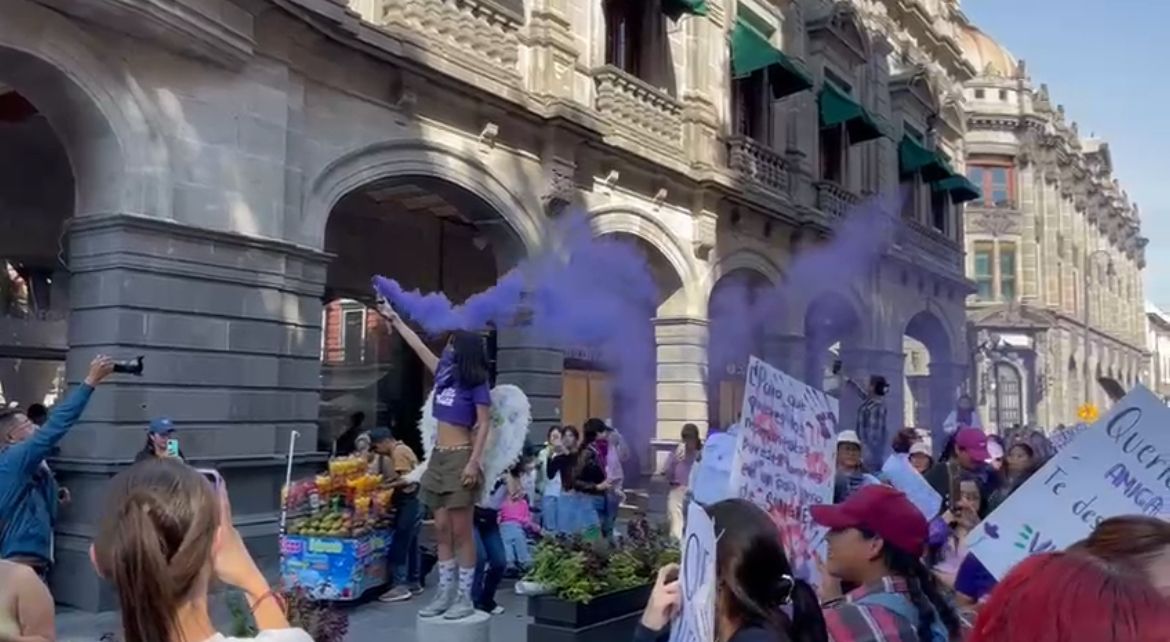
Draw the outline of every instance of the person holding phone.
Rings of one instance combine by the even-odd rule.
[[[226,486],[216,472],[195,470],[174,458],[150,458],[121,472],[110,481],[106,507],[89,555],[98,574],[115,586],[119,598],[124,642],[231,642],[242,638],[226,638],[215,629],[208,608],[208,591],[213,579],[238,588],[244,593],[259,633],[252,639],[267,642],[313,642],[304,630],[289,627],[282,595],[271,587],[256,565],[233,522]]]
[[[142,449],[135,458],[135,463],[154,458],[173,458],[181,460],[185,460],[180,448],[175,426],[170,418],[160,417],[151,421],[148,427],[146,441]]]
[[[96,386],[114,371],[114,360],[100,355],[91,362],[85,381],[59,403],[42,426],[34,425],[24,413],[14,408],[0,409],[0,558],[30,566],[44,580],[53,562],[53,532],[62,495],[46,461],[83,412]]]

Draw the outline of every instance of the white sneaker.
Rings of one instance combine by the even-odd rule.
[[[476,610],[469,596],[462,591],[458,591],[458,595],[452,604],[443,615],[444,620],[460,620],[469,617],[474,614]]]
[[[494,616],[503,614],[505,611],[504,607],[497,605],[492,609],[490,613]]]
[[[456,590],[456,586],[452,586],[446,591],[439,589],[430,604],[419,610],[418,615],[425,618],[437,617],[446,613],[451,607],[454,601]]]

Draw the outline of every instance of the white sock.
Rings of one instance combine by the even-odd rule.
[[[474,575],[474,567],[468,568],[459,568],[459,589],[460,593],[467,596],[471,596],[471,592]]]
[[[454,583],[455,579],[456,563],[454,559],[440,561],[437,563],[439,574],[439,592],[446,593]]]

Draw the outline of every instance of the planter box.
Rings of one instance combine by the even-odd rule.
[[[552,596],[533,596],[529,598],[529,614],[534,620],[528,627],[528,642],[618,642],[630,639],[649,598],[652,586],[647,585],[599,596],[588,603],[571,602]]]

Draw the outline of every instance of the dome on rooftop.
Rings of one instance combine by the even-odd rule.
[[[989,36],[974,26],[967,26],[960,29],[959,40],[965,59],[975,67],[978,76],[1014,77],[1018,67],[1018,61],[1009,51]]]

